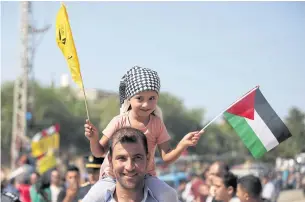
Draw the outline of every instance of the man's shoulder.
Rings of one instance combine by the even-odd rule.
[[[143,202],[158,202],[158,201],[154,196],[152,191],[145,185],[144,192],[144,198],[145,196],[147,197],[143,199]]]

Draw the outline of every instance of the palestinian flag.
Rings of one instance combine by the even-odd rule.
[[[224,115],[225,118],[228,122],[234,129],[255,158],[258,158],[262,156],[267,152],[274,148],[282,142],[292,136],[288,129],[283,122],[272,108],[265,98],[257,86],[256,89],[249,92],[246,96],[236,103],[225,112]]]

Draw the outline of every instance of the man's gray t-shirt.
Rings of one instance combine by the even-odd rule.
[[[95,184],[93,185],[87,194],[83,199],[82,202],[116,202],[114,198],[115,184],[113,184],[110,186],[108,186],[106,194],[101,194],[101,189],[104,189],[105,185],[105,181],[101,180],[100,180]],[[148,187],[144,185],[144,197],[142,201],[140,202],[157,202],[151,191]]]

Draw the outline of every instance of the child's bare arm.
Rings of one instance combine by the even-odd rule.
[[[91,139],[90,140],[90,147],[91,151],[94,156],[99,158],[100,157],[104,157],[106,154],[108,150],[108,142],[109,140],[104,134],[100,140],[96,139],[97,140]]]
[[[101,139],[100,141],[99,138],[99,133],[96,127],[87,120],[86,119],[85,130],[85,135],[90,141],[90,147],[92,154],[96,157],[103,157],[106,153],[108,150],[108,144],[109,140],[104,134]]]
[[[162,158],[165,163],[169,164],[175,162],[181,155],[184,150],[190,146],[195,146],[197,143],[200,137],[201,133],[198,132],[200,131],[197,131],[189,133],[188,134],[184,136],[182,140],[180,141],[175,149],[170,149],[170,146],[169,141],[163,143],[158,145],[159,150]]]
[[[180,156],[184,150],[185,148],[178,144],[176,148],[175,149],[171,149],[170,146],[170,141],[168,141],[158,145],[158,148],[161,155],[161,157],[166,164],[170,164],[176,161]]]

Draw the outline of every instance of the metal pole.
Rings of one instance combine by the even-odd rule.
[[[32,11],[32,2],[26,1],[21,2],[21,61],[21,72],[20,76],[16,78],[15,82],[14,91],[14,95],[12,129],[11,152],[11,168],[15,169],[17,160],[19,156],[19,152],[22,147],[22,143],[29,143],[29,139],[27,136],[27,117],[26,117],[29,106],[31,111],[34,109],[34,86],[31,88],[29,88],[29,79],[34,79],[33,72],[33,63],[35,48],[38,44],[34,44],[34,34],[39,33],[43,33],[47,31],[50,26],[48,26],[42,29],[35,29],[31,23]],[[34,85],[34,82],[31,83]]]

